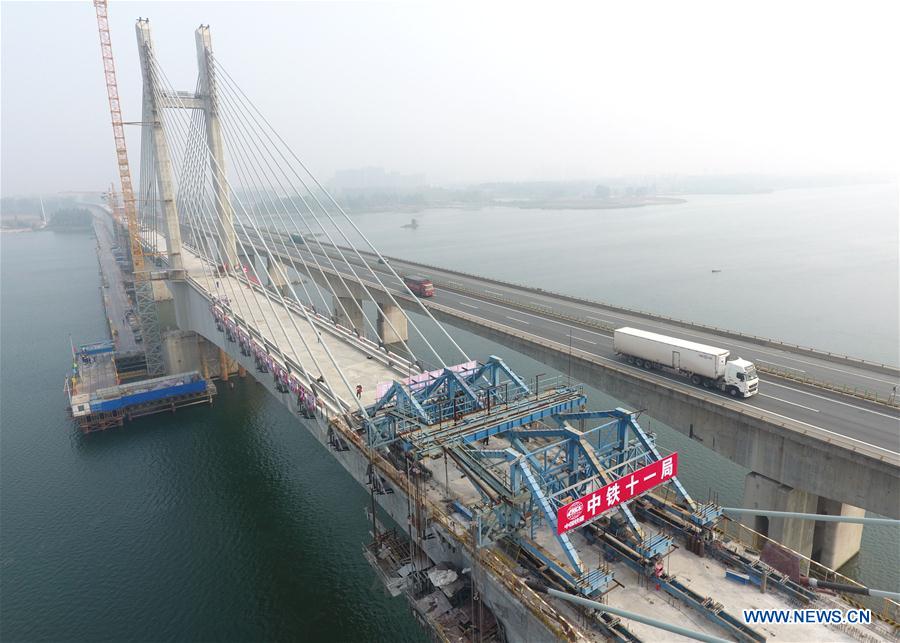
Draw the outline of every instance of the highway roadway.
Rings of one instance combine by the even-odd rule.
[[[388,259],[398,274],[424,274],[435,282],[435,297],[422,300],[427,304],[434,303],[524,332],[590,353],[598,359],[665,381],[686,381],[677,376],[657,371],[647,371],[630,365],[614,354],[611,332],[603,327],[630,326],[728,349],[736,356],[851,388],[877,390],[885,398],[900,381],[896,377],[860,366],[853,366],[738,340],[614,310],[599,304],[573,302],[545,292],[538,293],[437,269],[423,269],[420,265],[396,259]],[[760,372],[760,391],[758,395],[737,402],[772,416],[774,421],[786,419],[895,454],[900,453],[900,410]],[[398,280],[389,274],[387,267],[366,259],[387,287],[398,293],[404,292]],[[354,278],[346,266],[339,263],[336,253],[330,249],[335,264],[349,281]],[[277,254],[284,247],[279,239],[268,246]],[[558,318],[558,313],[585,320],[586,324]],[[291,243],[288,247],[297,265],[301,265]],[[314,265],[308,246],[304,253],[306,261]],[[320,248],[315,251],[325,267]],[[359,259],[354,257],[351,262],[360,265]]]

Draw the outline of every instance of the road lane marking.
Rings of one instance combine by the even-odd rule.
[[[768,364],[793,371],[802,373],[806,373],[806,371],[793,367],[788,366],[765,360],[757,358],[756,361],[761,363]]]
[[[512,317],[507,316],[506,318],[510,320],[516,321],[523,324],[530,325],[530,322]]]
[[[869,409],[830,398],[787,386],[775,383],[769,380],[765,380],[766,386],[775,386],[818,398],[826,401],[845,406],[892,419],[898,419],[897,416],[890,415]]]
[[[779,355],[769,352],[756,349],[751,347],[746,347],[750,350],[755,350],[763,354],[779,356],[802,364],[821,368],[853,376],[871,380],[886,384],[893,385],[897,383],[873,377],[836,368],[822,364],[818,364],[802,360],[786,355]]]
[[[782,418],[817,430],[832,435],[885,452],[893,456],[897,456],[898,452],[857,439],[844,434],[833,431],[787,416],[769,410],[763,407],[755,406],[739,400],[731,400],[736,403],[747,407],[756,411]],[[658,381],[671,383],[676,381],[675,380],[655,374],[648,373],[642,369],[619,361],[611,358],[595,355],[598,359],[612,363],[632,371],[637,371],[650,376]]]
[[[598,336],[603,338],[607,341],[612,341],[611,336],[564,323],[550,318],[525,312],[506,306],[486,300],[476,298],[458,293],[454,293],[454,295],[506,310],[543,321],[560,325],[572,329]]]
[[[781,402],[795,406],[811,411],[818,413],[820,412],[819,410],[814,408],[798,404],[794,402],[773,396],[765,394],[760,393],[759,395],[762,397],[766,397],[772,399],[777,400]]]
[[[597,345],[597,342],[596,342],[589,340],[584,339],[579,337],[571,336],[571,339],[575,340],[594,345]]]
[[[722,339],[736,347],[757,353],[774,356],[806,365],[824,369],[885,384],[893,385],[897,382],[890,381],[837,368],[821,363],[815,363],[799,359],[791,355],[787,349],[781,353],[767,351],[750,344],[725,338],[720,338],[710,332],[706,337],[679,329],[672,329],[658,324],[665,324],[665,320],[648,320],[650,323],[637,319],[634,323],[652,328],[663,332],[674,333],[693,338],[706,342]],[[767,363],[797,371],[803,373],[807,372],[793,367],[782,365],[757,358],[759,362]],[[585,316],[589,319],[615,325],[622,323],[592,316]],[[486,289],[485,292],[501,297],[505,296],[498,292]],[[540,318],[572,328],[572,326],[546,318]],[[587,306],[582,305],[575,305],[576,309],[586,310]],[[499,307],[507,308],[498,304],[491,304]],[[457,282],[448,282],[457,285],[461,285]]]
[[[780,353],[768,351],[748,342],[739,340],[731,340],[727,338],[721,338],[710,331],[706,336],[696,334],[677,328],[665,327],[666,320],[643,320],[637,319],[631,322],[627,322],[627,317],[624,317],[626,323],[645,326],[664,333],[674,333],[700,340],[704,342],[717,341],[721,340],[725,343],[729,343],[739,348],[754,351],[758,353],[777,357],[806,365],[825,369],[886,384],[895,385],[897,381],[889,381],[829,366],[823,363],[816,363],[803,360],[793,356],[787,347]],[[588,306],[576,304],[574,308],[582,310],[589,310]],[[599,320],[609,323],[618,323],[590,316],[585,316],[589,319]],[[866,366],[861,366],[856,368],[862,370]]]
[[[468,307],[474,309],[478,309],[478,307],[464,302],[459,302],[460,304]]]
[[[748,404],[745,402],[737,402],[758,411],[762,411],[768,414],[775,416],[813,428],[822,432],[841,437],[841,438],[883,451],[892,455],[897,455],[899,454],[884,447],[879,446],[839,433],[825,429],[821,427],[770,411],[766,409]]]
[[[614,325],[618,325],[618,323],[613,321],[601,318],[591,316],[587,316],[587,318],[593,320]]]

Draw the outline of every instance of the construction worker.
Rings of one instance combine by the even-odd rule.
[[[657,558],[653,570],[653,575],[656,579],[656,583],[655,588],[657,591],[660,590],[660,579],[664,574],[664,566],[663,562],[661,558]]]
[[[362,394],[363,388],[361,384],[356,385],[356,395],[358,399],[360,399]]]

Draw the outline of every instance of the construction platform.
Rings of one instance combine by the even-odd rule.
[[[70,413],[82,432],[88,433],[123,425],[125,420],[204,403],[211,403],[216,391],[215,384],[195,371],[157,378],[121,383],[116,370],[116,355],[112,341],[107,340],[90,344],[84,344],[73,350],[72,374],[66,376],[64,388],[68,398]]]

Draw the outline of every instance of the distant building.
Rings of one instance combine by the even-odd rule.
[[[361,190],[368,191],[391,190],[412,190],[420,188],[426,185],[426,178],[424,174],[412,174],[406,175],[395,172],[386,172],[382,167],[365,167],[367,168],[349,169],[336,171],[334,176],[329,182],[330,187],[340,190]]]

